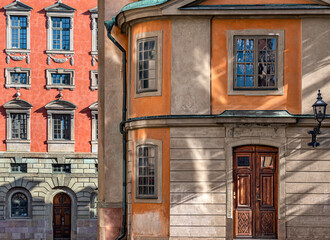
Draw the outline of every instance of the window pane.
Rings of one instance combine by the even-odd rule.
[[[68,114],[54,114],[52,115],[53,119],[53,137],[54,139],[65,140],[70,140],[71,128],[71,116]]]
[[[27,217],[28,215],[28,200],[25,194],[24,194],[20,192],[14,194],[11,199],[11,216],[14,217]]]
[[[27,115],[24,113],[11,113],[11,125],[12,139],[27,139],[27,119],[26,121]]]
[[[237,39],[237,50],[245,50],[245,40],[243,39]]]
[[[237,86],[240,87],[244,87],[245,86],[244,81],[244,77],[240,76],[238,77],[237,78]]]

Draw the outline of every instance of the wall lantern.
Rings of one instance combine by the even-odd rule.
[[[316,141],[316,136],[321,133],[320,130],[321,124],[324,119],[325,119],[326,115],[326,111],[327,103],[323,102],[321,94],[319,89],[318,91],[318,95],[317,100],[313,105],[312,107],[313,107],[314,116],[318,123],[318,124],[314,129],[313,131],[310,131],[307,133],[312,134],[312,142],[308,143],[308,146],[316,147],[320,145],[321,144]]]

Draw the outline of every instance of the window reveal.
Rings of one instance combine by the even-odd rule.
[[[235,78],[234,85],[235,89],[251,89],[255,90],[272,89],[277,89],[277,36],[234,36],[235,45],[234,52],[236,66],[234,66],[235,72]]]
[[[149,38],[147,39],[142,39],[138,41],[138,79],[137,92],[153,91],[157,90],[157,63],[157,38]]]
[[[12,139],[27,139],[27,114],[23,113],[12,113],[10,114],[11,118],[11,127]]]
[[[28,200],[26,195],[20,192],[18,192],[13,195],[11,199],[11,217],[27,217],[28,215]]]
[[[12,42],[12,48],[26,49],[27,47],[27,17],[23,16],[11,16],[11,35],[12,39],[11,44]]]
[[[71,138],[70,134],[71,130],[71,118],[70,114],[53,114],[53,139],[64,140],[70,140]]]
[[[53,50],[70,50],[70,18],[60,17],[52,17],[52,37],[53,35],[52,41],[53,39],[52,46]]]
[[[156,171],[156,146],[146,145],[148,146],[139,146],[137,149],[137,198],[157,198],[157,187],[156,178],[157,180]]]

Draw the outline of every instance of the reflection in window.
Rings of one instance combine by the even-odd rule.
[[[52,47],[55,50],[70,50],[70,18],[62,17],[52,17],[52,34],[53,38]]]
[[[69,164],[53,164],[52,163],[53,173],[71,173],[71,165]]]
[[[57,85],[70,85],[70,74],[57,74],[53,73],[55,74],[51,74],[52,82],[52,84]]]
[[[10,164],[11,166],[11,172],[14,173],[27,173],[27,164],[25,163],[12,163]]]
[[[12,84],[26,84],[27,82],[27,73],[17,73],[14,72],[10,73],[10,79]]]
[[[261,167],[273,167],[273,157],[271,156],[265,156],[261,157]]]
[[[53,119],[53,139],[60,140],[70,140],[71,138],[71,115],[69,114],[54,114],[52,115]]]
[[[235,49],[234,51],[236,66],[234,67],[235,71],[235,89],[277,89],[277,75],[276,71],[277,57],[277,36],[237,36],[234,38],[235,44]]]
[[[28,215],[28,200],[26,195],[20,192],[13,194],[12,198],[11,199],[11,217],[27,217]]]
[[[11,38],[12,48],[26,49],[27,47],[27,17],[23,16],[11,16],[11,34],[12,40]]]
[[[27,139],[27,114],[25,113],[12,113],[10,114],[11,120],[11,138],[14,139]]]

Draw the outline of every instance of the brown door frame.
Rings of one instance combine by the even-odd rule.
[[[72,225],[72,200],[70,196],[70,195],[65,192],[57,192],[53,198],[52,216],[53,234],[53,239],[71,239]],[[69,233],[67,237],[64,236],[55,238],[55,228],[54,230],[55,223],[55,219],[56,215],[55,210],[56,209],[60,207],[61,211],[66,209],[64,208],[69,208],[69,225],[68,223],[69,229]],[[69,199],[69,203],[63,205],[57,204],[55,204],[55,198],[59,196],[60,195],[64,195]],[[61,214],[59,215],[65,214],[61,212]],[[65,217],[64,220],[65,222]],[[62,219],[61,221],[63,221]]]
[[[272,239],[278,237],[278,211],[279,181],[279,150],[277,147],[258,145],[244,145],[240,146],[232,147],[233,155],[233,178],[232,187],[233,195],[232,199],[233,213],[233,237],[238,238],[261,239],[268,238]],[[252,219],[250,220],[252,227],[250,230],[252,236],[236,236],[236,225],[238,221],[236,211],[237,197],[237,189],[238,181],[238,176],[242,179],[246,178],[246,179],[250,178],[251,183],[249,188],[247,188],[251,199],[242,200],[246,202],[247,212],[250,210],[252,214]],[[265,177],[272,176],[274,177],[273,186],[273,210],[268,209],[273,212],[273,230],[276,236],[256,236],[259,232],[261,235],[261,219],[259,215],[262,210],[267,212],[267,204],[264,210],[261,206],[261,201],[256,200],[263,194],[259,192],[262,186],[259,176],[262,180],[262,175]],[[264,168],[261,167],[261,162],[260,154],[275,156],[275,162],[274,169]],[[249,166],[244,169],[244,167],[239,169],[237,167],[237,160],[236,156],[240,156],[250,156],[250,161]],[[248,208],[250,203],[250,209]],[[242,212],[244,215],[244,210]]]

